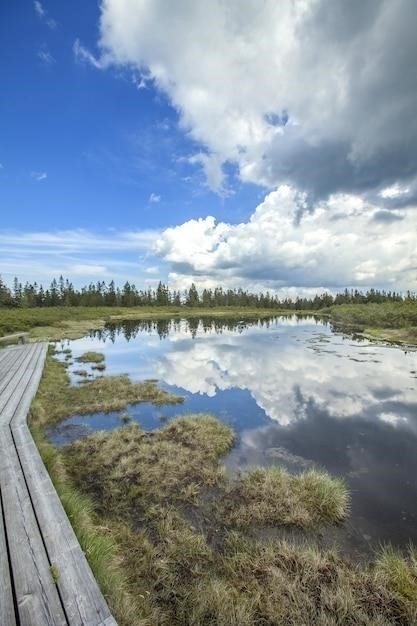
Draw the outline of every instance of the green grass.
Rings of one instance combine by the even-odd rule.
[[[57,307],[14,309],[0,309],[0,336],[20,331],[29,331],[31,339],[57,341],[64,338],[75,339],[86,335],[92,330],[101,329],[109,322],[116,322],[126,320],[183,318],[208,317],[225,317],[241,319],[270,317],[279,313],[288,314],[288,311],[268,310],[233,307],[227,307],[216,309],[177,307]]]
[[[336,328],[353,332],[358,332],[369,338],[402,343],[417,344],[417,302],[389,302],[378,304],[351,304],[335,305],[323,311],[329,315]]]

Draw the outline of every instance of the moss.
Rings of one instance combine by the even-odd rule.
[[[50,573],[54,583],[57,584],[59,580],[60,577],[58,567],[54,564],[53,563],[50,567]]]

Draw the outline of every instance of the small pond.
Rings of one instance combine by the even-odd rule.
[[[128,407],[128,413],[145,429],[156,428],[179,413],[210,412],[231,425],[238,434],[238,443],[225,460],[231,473],[252,464],[264,465],[280,463],[295,471],[314,466],[323,467],[331,473],[345,477],[352,493],[352,512],[347,526],[352,550],[389,541],[404,548],[410,540],[417,542],[417,352],[356,339],[332,332],[330,326],[311,317],[298,318],[293,316],[251,321],[203,320],[152,321],[130,322],[110,327],[79,340],[57,344],[57,349],[71,348],[74,358],[88,350],[104,352],[106,361],[106,374],[128,373],[134,380],[157,379],[161,387],[185,397],[184,405],[160,406],[144,403]],[[121,426],[121,411],[71,417],[48,429],[48,437],[59,446],[99,429],[110,429]],[[68,368],[75,385],[78,377],[73,373],[80,365],[76,363]],[[97,375],[97,371],[89,370],[89,376]]]

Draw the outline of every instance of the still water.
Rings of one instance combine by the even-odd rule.
[[[352,494],[352,510],[348,525],[351,547],[363,551],[364,547],[389,541],[404,548],[410,540],[417,542],[417,352],[358,340],[332,332],[330,327],[312,318],[280,317],[266,321],[226,322],[222,320],[191,320],[126,323],[61,346],[71,348],[74,358],[89,349],[104,352],[106,359],[106,374],[128,373],[134,380],[157,379],[162,388],[184,396],[184,404],[158,407],[145,403],[129,406],[127,413],[145,429],[155,429],[178,413],[210,412],[231,425],[238,434],[238,443],[225,460],[231,473],[250,465],[283,464],[292,471],[313,467],[323,467],[331,473],[345,477]],[[48,435],[53,442],[60,445],[99,429],[110,429],[121,426],[121,412],[70,417],[49,430]],[[72,372],[80,367],[76,362],[68,368],[75,385],[77,378]]]

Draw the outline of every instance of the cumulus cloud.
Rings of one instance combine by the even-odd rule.
[[[417,10],[414,0],[346,2],[342,0],[305,0],[301,2],[266,0],[192,2],[177,0],[167,3],[162,0],[104,0],[102,5],[100,46],[107,61],[145,71],[159,88],[165,92],[179,112],[182,127],[205,147],[208,156],[198,156],[213,190],[222,190],[222,166],[227,160],[236,163],[242,179],[273,188],[283,183],[289,183],[310,194],[313,202],[339,192],[376,192],[393,185],[407,185],[417,179],[417,75],[415,71],[417,40],[415,33]]]
[[[305,212],[297,222],[295,216],[304,199],[293,187],[282,186],[268,194],[246,223],[230,224],[216,221],[212,216],[190,220],[180,225],[166,229],[156,241],[154,251],[171,266],[170,279],[179,286],[186,287],[193,279],[202,286],[220,284],[231,286],[247,286],[276,289],[301,288],[319,289],[323,288],[336,289],[347,285],[361,287],[378,286],[399,289],[415,284],[417,265],[416,233],[417,229],[417,211],[385,211],[357,196],[337,193],[318,204],[314,212]]]
[[[191,393],[206,394],[212,398],[219,391],[238,388],[247,390],[268,416],[282,425],[288,425],[307,417],[308,406],[312,401],[316,407],[329,412],[334,418],[343,419],[364,416],[377,420],[381,419],[390,406],[408,405],[407,415],[413,416],[416,395],[404,373],[404,355],[399,351],[394,351],[388,360],[383,348],[372,346],[372,354],[366,352],[363,346],[338,344],[337,352],[320,344],[321,338],[319,333],[307,343],[299,341],[301,334],[298,330],[290,333],[285,321],[269,334],[258,333],[256,328],[243,331],[243,337],[225,329],[220,335],[208,334],[200,327],[195,340],[191,340],[186,332],[173,334],[170,348],[156,363],[158,377],[168,384],[184,388]],[[312,318],[297,324],[311,329]],[[300,370],[304,374],[300,380]],[[277,360],[277,349],[280,356]]]

